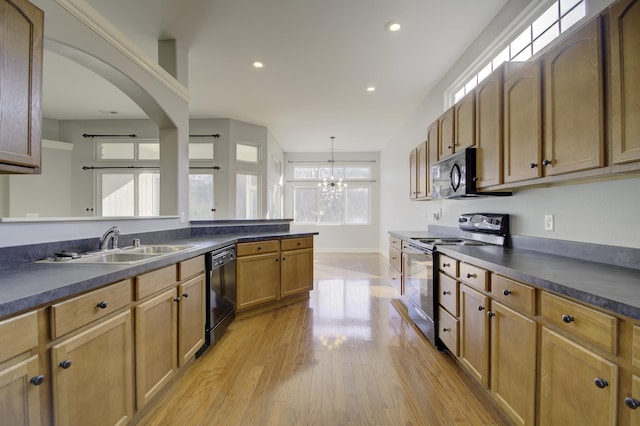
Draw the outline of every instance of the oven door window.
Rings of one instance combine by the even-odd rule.
[[[405,281],[405,289],[407,297],[422,309],[430,318],[434,318],[433,257],[430,253],[412,252],[403,254],[404,266],[406,272]]]

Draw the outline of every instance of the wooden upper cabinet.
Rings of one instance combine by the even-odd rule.
[[[505,183],[516,182],[541,177],[542,133],[542,103],[541,80],[541,65],[537,61],[531,63],[513,75],[505,75],[504,92],[504,126],[503,130],[504,144],[504,179]]]
[[[431,197],[433,188],[432,181],[431,168],[433,164],[439,160],[438,154],[439,140],[439,125],[437,120],[428,127],[427,134],[427,181],[427,196]]]
[[[619,164],[640,160],[640,106],[640,61],[640,0],[619,0],[610,6],[609,10],[611,75],[610,79],[611,97],[611,130],[613,154],[613,164]]]
[[[605,154],[603,73],[603,59],[601,17],[598,16],[544,56],[545,82],[545,152],[542,166],[546,175],[555,175],[600,167],[604,166]]]
[[[41,151],[41,135],[42,115],[41,111],[43,12],[26,0],[0,0],[0,73],[0,173],[40,173]]]
[[[427,142],[425,141],[416,148],[417,156],[417,174],[416,191],[416,195],[418,199],[423,199],[427,198],[428,193],[429,181],[428,166],[427,162],[428,158],[428,153]]]
[[[410,199],[417,199],[417,178],[418,174],[417,171],[418,163],[417,152],[417,148],[414,148],[410,153],[409,161],[410,161],[409,169],[410,193]]]
[[[503,184],[503,111],[503,65],[479,83],[476,89],[476,139],[477,187],[482,188]]]
[[[476,133],[475,129],[476,121],[476,91],[471,91],[458,102],[454,106],[454,124],[455,128],[454,133],[454,138],[455,142],[453,148],[453,152],[458,152],[463,150],[468,147],[475,145],[475,141]]]
[[[438,120],[439,131],[438,148],[438,158],[442,159],[454,153],[455,138],[455,128],[454,107],[452,107],[444,113]]]

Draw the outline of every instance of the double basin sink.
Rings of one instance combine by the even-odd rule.
[[[92,252],[75,256],[59,256],[54,258],[46,259],[42,262],[62,263],[67,264],[132,264],[172,254],[176,254],[194,247],[189,245],[144,245],[135,247],[127,247],[119,249],[107,250],[96,252]]]

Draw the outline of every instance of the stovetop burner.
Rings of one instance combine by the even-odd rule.
[[[428,246],[432,251],[435,247],[444,245],[467,246],[486,246],[490,245],[505,246],[509,232],[509,214],[481,213],[471,213],[461,215],[458,220],[461,236],[457,237],[416,238],[415,241]]]

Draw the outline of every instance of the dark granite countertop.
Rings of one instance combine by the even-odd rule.
[[[274,232],[259,233],[225,234],[181,239],[165,243],[165,244],[190,245],[194,247],[187,250],[133,264],[25,263],[12,266],[5,266],[0,269],[0,318],[52,303],[58,300],[160,268],[236,243],[266,240],[274,238],[291,238],[315,235],[318,233]]]
[[[564,295],[580,301],[594,305],[621,315],[640,320],[640,270],[636,269],[552,254],[531,250],[493,246],[439,246],[436,251],[444,254],[497,273],[507,277]],[[438,236],[427,232],[400,232],[389,232],[396,237],[405,239]]]

